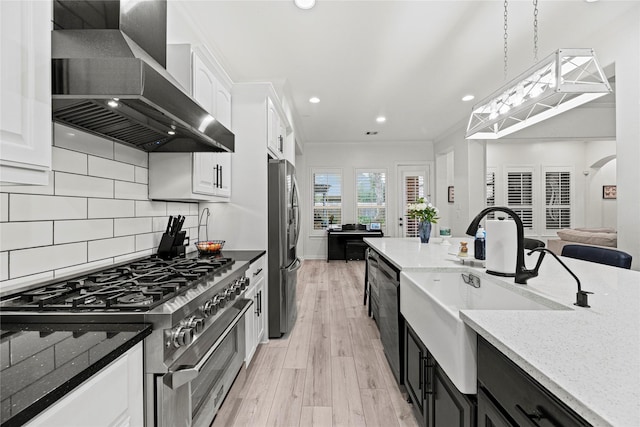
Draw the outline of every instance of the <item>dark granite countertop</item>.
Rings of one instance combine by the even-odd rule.
[[[140,324],[16,324],[2,322],[0,326],[0,421],[2,426],[19,426],[37,415],[138,343],[151,333],[151,325]]]
[[[237,261],[249,261],[251,264],[263,255],[266,254],[266,250],[224,250],[224,248],[221,252],[221,257],[228,257],[232,258]]]

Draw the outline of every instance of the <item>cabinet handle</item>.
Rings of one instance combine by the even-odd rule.
[[[220,165],[219,168],[219,173],[218,188],[222,188],[223,184],[222,183],[222,165]]]
[[[429,364],[429,360],[428,357],[425,357],[424,360],[426,371],[425,394],[434,394],[433,385],[433,372],[435,365],[434,363]]]
[[[545,419],[552,425],[557,427],[561,427],[562,424],[556,421],[542,406],[538,405],[535,407],[531,413],[529,413],[523,408],[518,404],[514,405],[518,411],[523,415],[535,426],[540,426],[539,421]]]
[[[418,388],[419,390],[423,390],[424,380],[424,357],[422,351],[419,351],[419,381]]]
[[[262,312],[262,291],[261,291],[257,293],[258,301],[258,315],[260,316]]]
[[[255,276],[259,275],[262,271],[264,269],[260,268],[255,272],[254,271],[253,276]]]

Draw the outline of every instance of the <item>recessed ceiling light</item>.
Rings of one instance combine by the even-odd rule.
[[[590,3],[596,2],[599,0],[585,0],[585,2]]]
[[[320,99],[319,98],[314,96],[315,97],[311,97],[309,100],[310,103],[319,103],[320,101]]]
[[[462,101],[466,101],[465,102],[473,100],[475,98],[474,95],[469,95],[471,94],[467,95],[466,95],[462,97]]]
[[[316,1],[314,0],[294,0],[295,5],[299,8],[305,10],[306,10],[310,9],[314,7]]]
[[[386,120],[386,118],[384,116],[380,116],[376,118],[376,122],[380,123],[384,123]]]

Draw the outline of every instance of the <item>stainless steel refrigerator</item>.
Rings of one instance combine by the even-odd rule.
[[[296,247],[300,231],[300,218],[299,195],[294,166],[286,160],[269,160],[268,171],[268,283],[268,298],[269,338],[278,338],[291,331],[295,323],[297,315],[296,298],[297,272],[301,264],[296,252]]]

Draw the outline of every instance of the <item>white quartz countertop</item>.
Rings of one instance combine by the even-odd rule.
[[[493,280],[509,283],[567,306],[571,310],[513,311],[491,310],[461,310],[460,315],[465,323],[502,352],[557,397],[594,426],[640,427],[640,272],[613,267],[562,257],[563,261],[580,279],[583,290],[594,292],[589,297],[590,309],[574,306],[577,288],[575,281],[551,255],[546,255],[537,277],[529,280],[527,285],[514,284],[513,279],[486,275]],[[400,269],[408,271],[459,269],[462,263],[454,254],[460,239],[451,239],[451,246],[444,246],[433,240],[428,244],[419,244],[419,239],[387,238],[365,239],[365,242]],[[484,268],[468,266],[472,270],[484,275]],[[527,261],[527,267],[532,267],[533,259]],[[462,239],[468,242],[472,249],[472,239]]]

